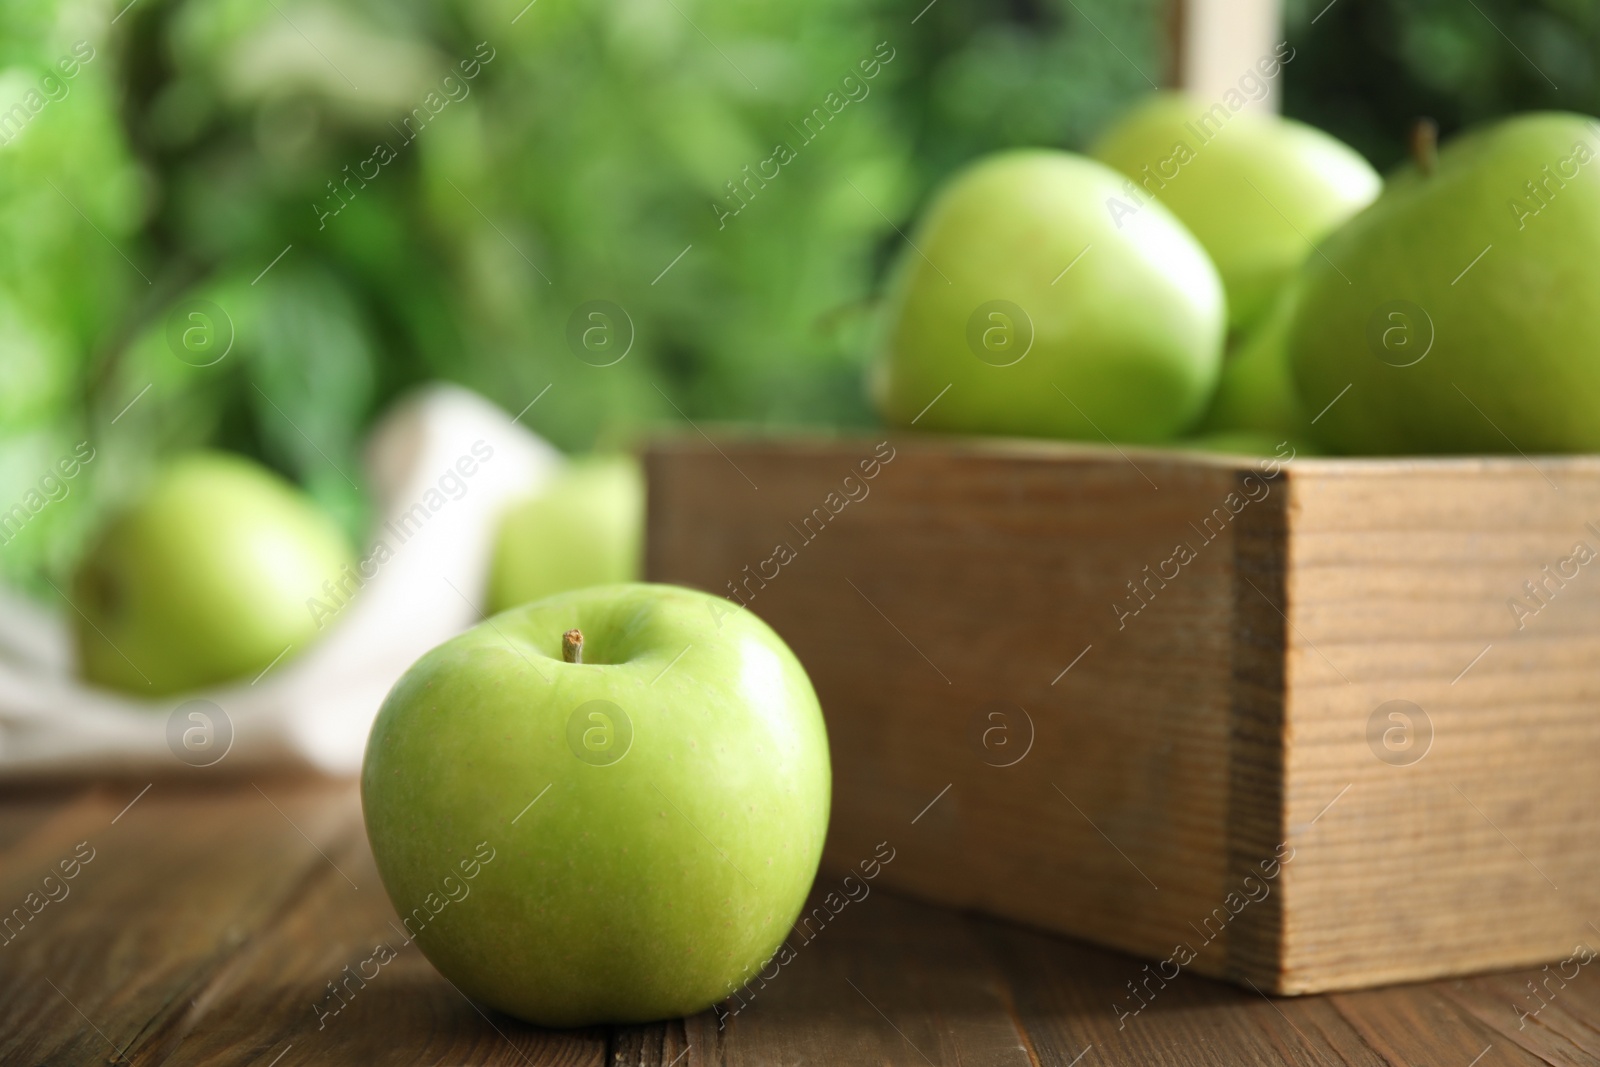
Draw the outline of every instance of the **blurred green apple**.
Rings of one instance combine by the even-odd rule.
[[[887,422],[926,430],[1157,442],[1182,432],[1200,416],[1217,378],[1224,325],[1223,296],[1216,270],[1192,235],[1161,204],[1153,203],[1118,227],[1105,202],[1122,193],[1122,176],[1093,160],[1062,152],[1030,149],[993,156],[960,173],[937,195],[910,239],[888,293],[885,326],[870,384],[875,403]]]
[[[494,548],[489,581],[489,609],[493,613],[571,589],[636,580],[639,575],[644,523],[644,479],[637,460],[629,455],[576,459],[539,494],[511,506],[501,520]]]
[[[1200,426],[1200,432],[1252,431],[1281,440],[1289,436],[1308,437],[1306,421],[1299,409],[1287,355],[1288,330],[1294,313],[1295,288],[1292,282],[1284,286],[1265,317],[1243,335],[1225,356],[1216,394]]]
[[[294,486],[253,461],[231,454],[198,451],[173,460],[138,500],[107,523],[82,561],[72,583],[77,643],[83,677],[93,683],[149,697],[185,691],[256,674],[289,649],[301,648],[315,639],[319,626],[306,601],[324,595],[323,582],[337,582],[354,558],[337,526]]]
[[[1094,157],[1116,168],[1130,179],[1113,207],[1121,221],[1130,222],[1154,196],[1192,231],[1215,262],[1226,289],[1231,329],[1246,329],[1266,313],[1275,293],[1319,240],[1378,196],[1382,180],[1364,158],[1345,144],[1311,126],[1265,113],[1229,111],[1180,93],[1158,93],[1146,99],[1111,127],[1091,151]]]
[[[1305,286],[1289,330],[1289,355],[1303,410],[1322,413],[1313,430],[1336,451],[1371,453],[1600,451],[1600,353],[1592,342],[1600,310],[1600,137],[1594,118],[1571,113],[1536,113],[1509,118],[1464,134],[1437,153],[1424,144],[1415,163],[1390,178],[1382,197],[1329,238],[1305,267]]]
[[[669,585],[624,584],[573,591],[504,613],[429,652],[402,677],[384,702],[369,737],[360,785],[367,832],[383,883],[408,932],[431,962],[467,996],[545,1027],[637,1022],[696,1013],[728,995],[773,955],[802,907],[817,868],[828,822],[831,776],[825,728],[815,693],[801,665],[777,635],[754,615],[721,598]]]
[[[1175,442],[1170,446],[1181,450],[1237,456],[1274,457],[1283,460],[1320,454],[1319,450],[1301,438],[1287,437],[1256,430],[1226,430],[1207,432]]]

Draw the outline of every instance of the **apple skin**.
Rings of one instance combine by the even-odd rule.
[[[955,176],[927,210],[898,266],[886,303],[885,327],[869,383],[874,402],[888,423],[926,430],[1141,442],[1169,439],[1189,427],[1201,413],[1214,386],[1219,366],[1225,314],[1220,279],[1199,244],[1165,208],[1154,202],[1117,229],[1105,204],[1120,193],[1124,178],[1097,162],[1064,152],[1029,149],[990,157]],[[1015,316],[988,319],[997,342],[981,360],[968,335],[982,305],[998,299],[1021,308],[1032,325],[1032,348],[1006,366],[1024,337]]]
[[[1091,154],[1140,184],[1139,195],[1153,194],[1191,230],[1214,261],[1225,285],[1231,329],[1248,329],[1266,313],[1278,289],[1311,252],[1311,245],[1376,198],[1382,178],[1357,151],[1314,127],[1266,113],[1245,111],[1232,114],[1217,128],[1215,119],[1202,130],[1199,121],[1212,104],[1181,93],[1154,93],[1115,123],[1092,148]],[[1192,158],[1180,163],[1179,144],[1192,151]],[[1130,204],[1137,203],[1126,191],[1121,199]]]
[[[354,558],[341,530],[302,491],[270,470],[242,456],[218,452],[194,452],[170,460],[141,498],[111,519],[81,561],[73,580],[74,623],[82,675],[94,684],[151,697],[192,690],[257,674],[288,649],[302,649],[316,639],[319,628],[306,599],[323,595],[322,582],[337,579]]]
[[[1255,432],[1282,440],[1288,437],[1310,438],[1308,422],[1300,410],[1287,352],[1289,327],[1293,320],[1297,290],[1292,282],[1283,287],[1266,316],[1241,337],[1224,358],[1221,376],[1210,406],[1200,425],[1200,433]]]
[[[816,696],[798,660],[767,625],[730,601],[670,585],[626,584],[573,591],[498,615],[428,653],[401,678],[383,704],[369,738],[360,784],[368,835],[386,891],[403,919],[425,904],[482,841],[495,853],[461,898],[411,932],[428,959],[467,995],[528,1022],[557,1027],[646,1021],[700,1012],[752,977],[788,934],[815,876],[829,817],[831,777],[826,734]],[[577,710],[591,700],[611,700],[631,722],[631,747],[609,765],[579,758],[568,731]],[[563,663],[560,638],[573,627],[584,634],[583,663]]]
[[[490,611],[495,613],[571,589],[638,580],[644,527],[645,488],[642,471],[635,457],[624,455],[576,459],[541,493],[511,506],[502,517],[494,548],[488,587]]]
[[[1600,451],[1600,354],[1591,342],[1600,317],[1600,186],[1595,119],[1570,113],[1534,113],[1503,120],[1463,135],[1444,147],[1430,176],[1410,165],[1391,178],[1381,198],[1328,239],[1304,268],[1304,289],[1289,332],[1290,360],[1303,411],[1320,411],[1349,385],[1349,391],[1323,413],[1312,429],[1330,450],[1355,454]],[[1542,206],[1526,191],[1528,181],[1549,181],[1548,204]],[[1561,189],[1542,170],[1568,175]]]
[[[1222,455],[1282,458],[1315,454],[1300,442],[1255,430],[1226,430],[1208,432],[1173,443],[1172,447],[1182,450]]]

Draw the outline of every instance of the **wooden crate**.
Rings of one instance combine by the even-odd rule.
[[[1143,450],[892,434],[883,439],[666,441],[649,451],[649,576],[739,598],[788,640],[812,675],[828,720],[836,785],[826,864],[853,867],[885,840],[898,852],[881,879],[907,892],[1084,937],[1152,960],[1129,964],[1127,1003],[1186,968],[1286,994],[1348,988],[1566,959],[1600,934],[1600,602],[1600,458],[1249,461]]]

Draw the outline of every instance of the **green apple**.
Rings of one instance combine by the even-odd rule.
[[[1258,430],[1223,430],[1206,432],[1172,443],[1171,447],[1182,450],[1236,456],[1276,457],[1281,460],[1321,455],[1321,450],[1313,443],[1302,437],[1269,433]]]
[[[1419,160],[1391,178],[1381,198],[1328,239],[1305,267],[1305,286],[1290,328],[1289,355],[1303,410],[1321,413],[1313,431],[1334,451],[1373,453],[1600,451],[1600,355],[1592,344],[1600,309],[1600,138],[1594,118],[1569,113],[1537,113],[1506,119],[1461,136],[1436,155],[1424,145]]]
[[[1288,436],[1307,437],[1304,417],[1300,412],[1287,357],[1288,330],[1294,313],[1295,288],[1292,282],[1284,286],[1265,318],[1244,334],[1225,356],[1218,387],[1200,427],[1201,432],[1254,431],[1282,439]]]
[[[1252,430],[1226,430],[1207,432],[1172,443],[1172,447],[1184,450],[1225,455],[1268,456],[1276,454],[1284,442],[1283,438],[1276,439],[1270,434]]]
[[[301,649],[316,638],[319,626],[306,601],[324,595],[323,582],[336,581],[354,558],[340,530],[301,491],[271,471],[241,456],[199,451],[172,460],[138,500],[107,523],[82,561],[73,580],[74,617],[82,675],[92,683],[154,697],[255,675],[288,650]]]
[[[670,585],[624,584],[571,591],[494,617],[426,654],[401,678],[384,702],[368,740],[360,787],[368,835],[385,888],[411,936],[436,967],[467,996],[546,1027],[638,1022],[699,1012],[750,979],[779,946],[804,903],[818,864],[829,815],[831,778],[825,730],[816,696],[798,660],[767,625],[729,601]]]
[[[1191,234],[1161,205],[1153,202],[1118,227],[1106,204],[1122,193],[1122,176],[1093,160],[1063,152],[1030,149],[992,156],[957,175],[936,197],[912,237],[889,289],[884,328],[870,382],[874,401],[887,422],[918,429],[1125,441],[1158,441],[1180,434],[1200,415],[1217,379],[1224,326],[1223,292],[1215,269]]]
[[[644,481],[638,462],[630,455],[585,458],[573,462],[541,493],[511,506],[503,517],[496,538],[488,586],[490,609],[492,613],[575,588],[637,580],[644,526]]]
[[[1338,140],[1306,124],[1263,113],[1237,112],[1177,92],[1150,95],[1106,132],[1090,153],[1131,179],[1119,197],[1118,216],[1131,219],[1152,196],[1168,207],[1195,235],[1216,264],[1225,285],[1231,328],[1245,330],[1265,314],[1277,290],[1312,250],[1312,245],[1378,196],[1382,180],[1362,156]]]

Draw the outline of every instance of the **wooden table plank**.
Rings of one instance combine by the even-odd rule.
[[[1004,962],[1005,971],[1017,998],[1018,1012],[1041,1053],[1040,1063],[1070,1064],[1081,1055],[1083,1064],[1180,1065],[1302,1065],[1313,1067],[1346,1064],[1380,1067],[1386,1062],[1343,1020],[1325,998],[1273,999],[1183,972],[1167,982],[1145,970],[1145,963],[1111,951],[1033,933],[994,919],[980,919],[987,939]],[[1130,983],[1142,991],[1136,999]]]
[[[790,938],[793,957],[738,1001],[690,1018],[648,1025],[555,1032],[531,1027],[469,1003],[408,943],[378,880],[350,783],[275,780],[224,786],[122,783],[36,793],[0,793],[0,900],[20,905],[52,873],[69,891],[21,924],[0,946],[0,1063],[35,1065],[106,1063],[294,1067],[298,1064],[565,1065],[572,1067],[743,1067],[757,1064],[1066,1067],[1294,1064],[1309,1067],[1526,1067],[1600,1064],[1600,966],[1595,963],[1319,997],[1273,999],[1186,973],[1162,984],[1135,958],[1006,923],[893,896],[876,886],[817,929]],[[94,851],[66,880],[60,864],[85,848]],[[1148,990],[1136,1015],[1129,982]],[[824,871],[811,903],[835,887]]]
[[[715,1061],[707,1059],[707,1050],[716,1049],[715,1037],[707,1040],[699,1033],[703,1028],[715,1035],[715,1027],[708,1012],[695,1020],[678,1020],[639,1026],[621,1026],[613,1028],[607,1063],[619,1067],[690,1067]],[[700,1051],[696,1051],[690,1037],[691,1028],[702,1038]]]
[[[8,790],[0,790],[0,855],[54,814],[89,792],[93,788],[80,785],[66,786],[58,784],[45,787],[23,788],[14,787]]]
[[[1429,1063],[1491,1063],[1496,1067],[1534,1067],[1544,1061],[1506,1040],[1500,1031],[1478,1019],[1454,1000],[1440,993],[1437,985],[1381,989],[1340,994],[1329,998],[1349,1022],[1387,1061],[1398,1064]]]
[[[848,905],[807,943],[797,935],[788,941],[796,955],[749,1002],[749,1007],[729,1017],[721,1037],[722,1061],[735,1067],[776,1062],[816,1064],[897,1064],[958,1063],[972,1067],[1030,1067],[1026,1037],[1011,1012],[1009,987],[985,947],[962,917],[936,907],[875,891]],[[812,903],[832,888],[824,874]]]
[[[437,972],[406,935],[383,890],[363,833],[346,834],[326,862],[315,866],[294,900],[267,923],[214,975],[195,1005],[163,1037],[164,1062],[175,1067],[266,1062],[283,1053],[279,1067],[303,1063],[398,1064],[418,1063],[598,1067],[606,1061],[606,1035],[600,1030],[561,1032],[540,1030],[478,1008]],[[353,789],[341,791],[333,801],[349,826],[360,829],[359,803]]]
[[[1600,958],[1566,971],[1572,979],[1562,978],[1559,964],[1531,971],[1485,976],[1438,984],[1438,992],[1496,1033],[1496,1048],[1519,1048],[1543,1063],[1564,1067],[1589,1067],[1600,1062],[1600,972]]]
[[[67,806],[5,852],[4,901],[21,901],[64,863],[81,860],[62,900],[46,905],[5,949],[8,965],[0,974],[0,1001],[11,1015],[30,1020],[28,1028],[0,1037],[0,1062],[102,1062],[109,1055],[137,1056],[145,1043],[276,910],[323,859],[317,852],[356,832],[347,814],[327,801],[348,786],[267,784],[283,793],[276,808],[258,788],[204,788],[159,784],[141,794],[135,787],[95,790]]]

